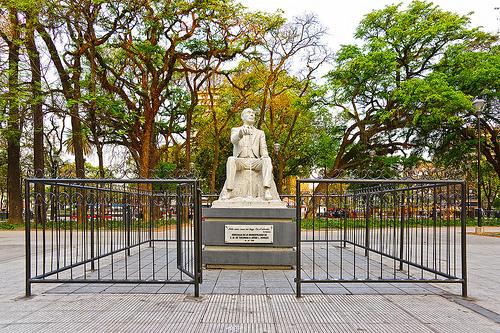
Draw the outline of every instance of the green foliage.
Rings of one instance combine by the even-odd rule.
[[[362,42],[358,45],[344,45],[336,56],[334,67],[327,76],[332,105],[340,108],[339,119],[343,122],[340,126],[345,129],[334,164],[336,168],[367,167],[367,157],[371,152],[378,156],[411,156],[410,160],[392,158],[392,162],[405,164],[417,162],[420,156],[425,156],[436,141],[436,137],[464,125],[463,111],[472,109],[471,98],[468,92],[458,89],[450,78],[449,73],[443,70],[443,54],[456,50],[456,46],[486,38],[485,34],[475,29],[468,29],[469,18],[445,11],[431,3],[413,0],[405,9],[401,4],[389,6],[366,15],[357,28],[355,35]],[[369,164],[373,165],[373,158]]]
[[[332,218],[328,219],[324,218],[309,218],[300,220],[302,230],[311,230],[334,229],[357,228],[366,228],[366,221],[364,218],[360,219],[354,219],[350,218],[346,219]],[[385,228],[400,228],[401,225],[399,220],[388,219],[383,221],[375,219],[369,219],[368,224],[368,228],[372,229]],[[405,220],[404,228],[413,228],[417,227],[430,228],[434,227],[434,221],[431,219],[419,219],[411,218]],[[446,219],[436,221],[436,226],[444,228],[449,227],[457,227],[461,226],[461,221],[458,217],[457,219],[445,220]],[[500,219],[494,217],[490,218],[484,217],[483,222],[483,226],[500,226]],[[477,226],[477,219],[471,218],[466,219],[466,226]]]

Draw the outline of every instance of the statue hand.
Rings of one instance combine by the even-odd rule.
[[[251,133],[251,129],[247,127],[242,127],[240,130],[239,134],[240,138],[244,136],[245,135],[250,135]]]

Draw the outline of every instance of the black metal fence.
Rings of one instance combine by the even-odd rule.
[[[301,205],[296,205],[297,233],[297,261],[296,294],[301,296],[301,283],[323,283],[382,282],[399,283],[406,282],[461,283],[463,296],[467,296],[466,254],[465,181],[416,180],[340,179],[306,179],[297,181],[295,201]]]
[[[194,284],[195,297],[199,295],[199,285],[201,281],[201,223],[201,194],[197,180],[189,179],[157,180],[142,179],[138,180],[80,179],[27,179],[25,183],[26,294],[30,296],[32,283],[119,283]]]

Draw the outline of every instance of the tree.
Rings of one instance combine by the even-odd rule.
[[[290,22],[278,21],[261,38],[262,42],[248,60],[241,61],[235,70],[223,73],[233,89],[220,88],[218,101],[225,102],[226,114],[231,116],[245,107],[251,107],[261,112],[256,125],[264,130],[273,159],[276,181],[278,192],[282,193],[283,180],[288,176],[297,174],[299,168],[307,168],[311,158],[306,148],[315,129],[311,126],[322,92],[314,83],[316,71],[332,57],[322,40],[325,34],[325,29],[314,15],[307,14],[293,18]],[[213,127],[214,138],[220,143],[221,130],[225,130],[228,122],[217,118],[217,112],[212,111],[212,117],[209,126],[223,125],[219,128]],[[302,63],[300,72],[293,73],[291,69],[296,62]],[[214,163],[218,163],[218,148],[214,153]],[[217,169],[213,163],[211,177],[213,178]],[[225,93],[230,96],[221,96]]]
[[[116,35],[113,43],[97,49],[96,56],[99,67],[97,74],[100,83],[104,89],[120,97],[126,106],[129,114],[125,142],[139,167],[141,177],[148,177],[151,170],[159,160],[159,155],[155,148],[158,139],[156,123],[157,116],[162,113],[162,109],[175,108],[171,103],[172,92],[176,86],[175,81],[183,78],[185,72],[196,73],[210,69],[192,67],[193,61],[210,59],[226,61],[233,59],[256,43],[255,35],[265,24],[268,19],[265,15],[247,13],[240,5],[230,2],[215,0],[200,2],[178,0],[167,3],[143,1],[140,7],[134,9],[134,20],[126,32]],[[210,60],[205,65],[211,66]]]
[[[439,157],[440,162],[446,166],[453,164],[461,164],[476,157],[478,134],[481,139],[481,153],[496,173],[496,178],[500,177],[500,144],[499,140],[500,120],[500,48],[497,37],[485,35],[482,39],[456,45],[448,49],[439,65],[438,70],[446,75],[447,81],[450,85],[466,94],[470,99],[481,97],[487,102],[479,117],[481,133],[477,133],[476,126],[478,119],[477,111],[472,108],[457,110],[457,113],[464,121],[456,126],[443,129],[436,134],[431,142],[434,154]]]
[[[8,90],[4,97],[7,102],[7,127],[3,134],[7,137],[7,157],[8,161],[7,174],[7,183],[9,218],[9,223],[16,224],[22,223],[22,213],[23,205],[22,200],[20,158],[21,157],[20,146],[20,142],[22,130],[20,106],[21,96],[19,86],[19,69],[20,57],[21,35],[21,27],[18,10],[13,4],[8,4],[7,8],[8,26],[8,31],[0,31],[0,35],[8,47]]]
[[[48,50],[52,61],[57,71],[62,87],[62,91],[69,107],[71,119],[72,140],[74,147],[75,163],[77,171],[77,177],[81,178],[85,178],[84,155],[82,141],[82,135],[79,106],[80,90],[81,62],[81,42],[75,34],[71,36],[76,43],[74,51],[63,55],[72,57],[72,60],[66,60],[58,49],[54,40],[45,26],[38,22],[37,26],[37,30],[43,40]],[[66,22],[70,27],[72,23],[68,16]],[[64,21],[65,17],[62,13],[59,18]]]
[[[0,138],[0,147],[3,149],[0,149],[0,212],[3,212],[6,208],[6,206],[4,206],[5,201],[7,192],[7,178],[8,180],[7,173],[8,165],[7,161],[6,142],[4,142],[3,138]]]
[[[428,138],[438,126],[454,126],[462,121],[457,115],[457,110],[471,109],[471,100],[462,92],[457,90],[447,82],[447,77],[434,71],[447,48],[457,43],[474,40],[481,35],[477,30],[467,28],[469,21],[468,17],[444,11],[430,3],[413,0],[405,10],[399,5],[393,5],[366,15],[357,29],[355,36],[364,42],[361,46],[353,45],[343,46],[336,56],[334,68],[328,75],[328,86],[331,92],[331,105],[338,109],[343,119],[341,127],[344,131],[334,163],[330,167],[329,176],[333,176],[339,170],[360,167],[373,153],[377,156],[393,155],[410,156],[420,156],[425,150],[426,145],[422,145],[423,138]]]

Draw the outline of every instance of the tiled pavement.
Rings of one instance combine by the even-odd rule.
[[[212,269],[203,271],[203,282],[200,286],[200,294],[278,295],[295,293],[295,270],[220,270]],[[424,295],[449,294],[453,291],[449,292],[430,284],[420,283],[369,283],[344,283],[330,284],[302,284],[302,294],[367,295],[371,294],[390,295]],[[156,293],[160,294],[171,293],[177,294],[182,293],[193,294],[193,286],[185,285],[119,284],[97,284],[80,283],[76,284],[63,284],[45,291],[49,294],[81,294],[98,293],[105,294],[128,293]],[[40,286],[34,285],[35,290]],[[455,288],[455,292],[459,292],[459,289]]]
[[[137,295],[127,294],[51,295],[43,294],[30,299],[4,300],[0,303],[2,315],[0,321],[0,332],[192,332],[375,332],[498,332],[499,326],[492,321],[458,304],[436,295],[419,296],[397,295],[311,295],[298,299],[291,295],[207,295],[198,300],[186,295],[159,294]]]
[[[21,232],[0,232],[0,332],[137,332],[316,332],[500,332],[500,316],[494,313],[499,306],[497,297],[500,293],[500,272],[493,262],[500,262],[500,239],[469,236],[469,269],[471,301],[465,301],[458,297],[436,294],[440,289],[427,285],[389,285],[385,284],[326,286],[312,286],[305,297],[298,299],[292,295],[294,271],[230,271],[210,270],[205,273],[201,299],[195,299],[189,295],[172,293],[192,292],[186,286],[178,285],[139,286],[135,285],[64,285],[55,287],[51,285],[34,285],[35,297],[23,298],[24,278],[23,240]],[[410,290],[415,287],[432,289],[430,290]],[[456,286],[451,292],[458,293]]]

